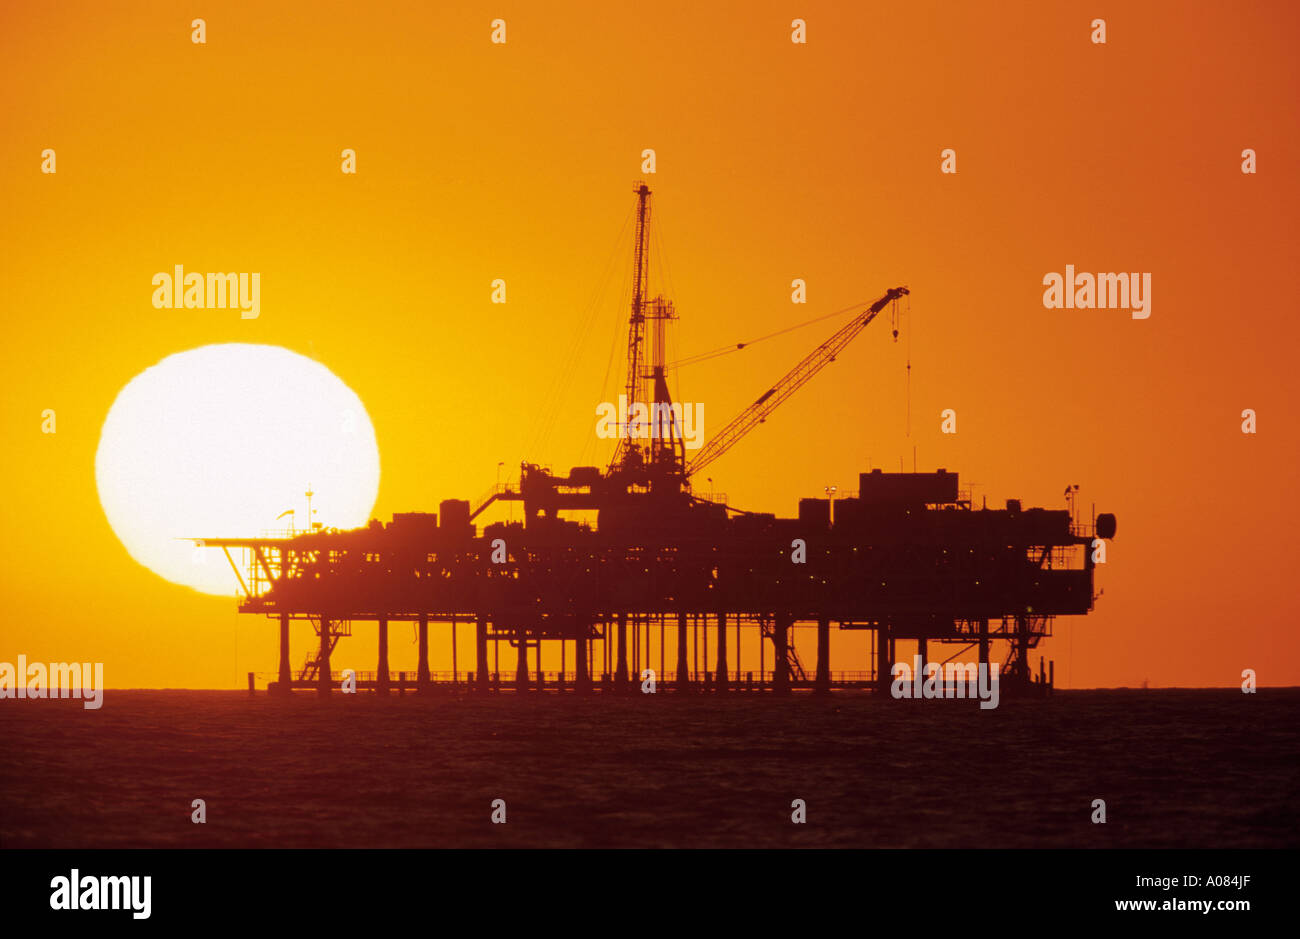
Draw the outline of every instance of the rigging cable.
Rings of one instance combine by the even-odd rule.
[[[581,315],[580,325],[566,354],[563,365],[555,374],[545,399],[546,407],[533,438],[530,450],[535,452],[541,449],[549,439],[554,429],[564,395],[568,390],[577,367],[582,349],[594,323],[597,315],[602,306],[600,302],[620,251],[621,243],[630,223],[633,213],[630,209],[625,217],[595,290],[586,308]]]
[[[607,390],[611,372],[617,355],[619,343],[626,321],[623,311],[629,307],[632,290],[630,279],[625,279],[615,308],[614,329],[612,334],[605,372],[598,393],[599,400],[608,400]],[[593,445],[594,435],[586,432],[579,454],[579,464],[584,463]],[[629,220],[633,213],[629,212]]]
[[[670,363],[670,367],[675,368],[695,364],[728,354],[740,351],[758,343],[833,317],[839,316],[851,311],[862,309],[866,301],[847,306],[837,310],[747,341],[726,345],[704,352],[695,354]]]
[[[910,381],[912,365],[911,360],[912,334],[914,330],[910,318],[910,292],[907,297],[905,315],[908,319],[907,338],[906,387],[906,435],[910,438],[910,412],[911,398]]]

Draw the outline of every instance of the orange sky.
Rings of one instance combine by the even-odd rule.
[[[1291,485],[1298,460],[1294,310],[1300,180],[1294,4],[797,4],[464,4],[434,13],[427,4],[186,4],[8,3],[0,15],[0,191],[5,322],[0,562],[6,590],[0,660],[103,661],[110,687],[233,687],[276,664],[272,621],[236,615],[233,602],[170,585],[131,560],[108,526],[95,494],[94,453],[112,399],[133,376],[171,352],[228,340],[281,345],[323,362],[361,396],[376,427],[383,469],[376,515],[435,508],[441,497],[475,498],[494,481],[498,461],[569,465],[607,461],[610,443],[594,438],[594,404],[618,394],[628,239],[618,242],[645,147],[657,150],[656,214],[683,355],[755,337],[908,283],[913,317],[899,345],[876,323],[835,363],[708,473],[737,506],[786,514],[830,482],[848,490],[868,466],[947,467],[989,499],[1059,507],[1066,483],[1120,520],[1093,615],[1060,621],[1045,648],[1061,685],[1236,685],[1247,666],[1266,684],[1300,684],[1291,531],[1300,521]],[[834,329],[829,321],[677,374],[678,396],[705,404],[707,435]],[[150,276],[177,263],[196,271],[261,271],[262,315],[152,308]],[[1044,310],[1041,279],[1065,268],[1151,272],[1152,318],[1140,322],[1117,310]],[[835,668],[854,668],[866,634],[837,639]],[[414,667],[405,626],[394,636],[393,668]],[[371,668],[373,625],[351,641]],[[358,176],[339,173],[342,148],[358,151]],[[904,368],[909,340],[913,365],[909,438]],[[208,44],[191,44],[189,20],[207,18]],[[1107,17],[1107,45],[1088,41],[1093,17]],[[942,148],[957,149],[958,174],[939,174]],[[808,306],[790,304],[790,281],[808,281]],[[958,411],[958,434],[939,434],[942,409]],[[807,19],[809,43],[791,44],[789,22]],[[493,17],[508,21],[506,45],[488,42]],[[1240,433],[1241,410],[1258,411],[1259,434]],[[1245,147],[1258,151],[1259,173],[1239,172]],[[489,302],[495,277],[508,281],[508,304]],[[57,150],[57,175],[39,172],[44,148]],[[57,410],[58,434],[40,433],[43,409]],[[305,655],[307,626],[298,627],[293,664]],[[450,666],[439,642],[433,667]]]

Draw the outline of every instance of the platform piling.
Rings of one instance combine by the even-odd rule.
[[[289,630],[290,616],[286,613],[281,613],[279,619],[279,661],[277,693],[283,695],[291,693],[292,683],[292,675],[290,661],[290,651]]]
[[[728,671],[726,625],[726,612],[717,612],[717,627],[718,635],[717,640],[716,681],[715,686],[717,691],[724,692],[728,690]]]
[[[419,615],[418,628],[418,646],[417,687],[420,692],[425,692],[429,689],[430,675],[428,656],[428,614],[423,613]]]
[[[317,679],[318,685],[318,694],[326,697],[330,694],[332,682],[330,659],[331,632],[332,628],[330,619],[325,616],[320,616],[320,625],[318,671]]]
[[[529,672],[527,658],[527,641],[521,633],[516,643],[517,651],[516,682],[516,690],[521,691],[529,691]]]
[[[822,616],[817,621],[817,660],[815,682],[815,692],[820,693],[828,693],[830,689],[829,617]]]
[[[617,663],[615,675],[615,682],[616,690],[626,690],[628,679],[627,630],[627,614],[619,613],[617,619]]]
[[[479,691],[487,691],[489,670],[487,648],[487,636],[486,617],[480,614],[476,619],[475,643],[476,647],[477,684]]]
[[[881,622],[876,629],[876,681],[878,690],[883,694],[889,691],[892,673],[892,663],[889,655],[890,645],[887,626]]]
[[[683,612],[678,614],[677,637],[677,682],[680,689],[686,688],[689,683],[689,665],[687,653],[687,615]]]
[[[388,694],[390,684],[388,646],[388,619],[381,617],[378,621],[378,657],[376,681],[376,689],[379,694]]]
[[[790,692],[788,651],[789,635],[789,630],[792,621],[789,614],[777,614],[774,624],[773,638],[774,648],[774,668],[773,689],[775,693],[782,694]]]
[[[584,637],[579,637],[575,642],[575,693],[584,694],[590,691],[590,679],[588,661],[588,640]]]

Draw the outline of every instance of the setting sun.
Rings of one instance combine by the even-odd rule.
[[[252,536],[269,529],[309,528],[304,492],[312,486],[314,518],[329,527],[353,527],[368,520],[379,489],[379,456],[372,424],[358,396],[325,366],[281,347],[235,343],[205,346],[172,355],[133,378],[117,396],[104,423],[95,462],[99,498],[112,528],[133,558],[167,580],[213,594],[233,594],[239,585],[221,553],[196,547],[193,539],[204,536]]]

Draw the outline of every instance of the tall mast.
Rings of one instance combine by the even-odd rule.
[[[638,198],[636,231],[634,251],[633,287],[628,336],[626,385],[625,391],[627,407],[631,410],[636,403],[646,401],[640,392],[643,378],[641,360],[645,329],[645,311],[649,256],[650,189],[643,181],[635,190]],[[641,450],[640,444],[632,436],[632,426],[630,420],[623,429],[612,465],[626,465],[633,451]]]

